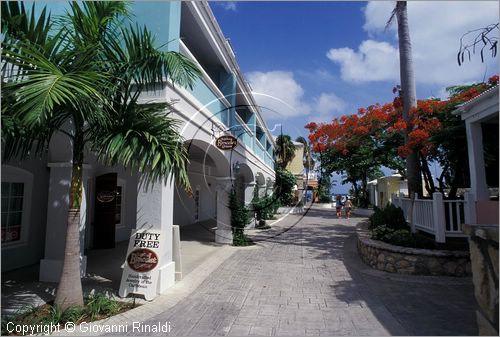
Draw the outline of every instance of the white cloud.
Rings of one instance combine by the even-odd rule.
[[[262,107],[262,112],[267,118],[276,120],[301,115],[305,115],[309,114],[311,110],[311,106],[304,101],[304,91],[301,85],[296,81],[292,72],[282,71],[272,71],[268,72],[252,72],[245,75],[250,83],[258,104]]]
[[[346,102],[333,93],[323,93],[315,99],[315,112],[316,112],[322,115],[328,115],[337,112],[345,112],[343,111],[346,107]]]
[[[459,68],[456,59],[460,37],[468,31],[483,27],[489,24],[498,22],[499,2],[481,1],[409,1],[408,6],[408,11],[416,79],[418,83],[443,85],[455,84],[482,79],[487,68],[487,75],[498,72],[498,61],[487,55],[484,64],[481,64],[479,55],[472,56],[472,62],[467,62]],[[382,37],[388,19],[394,6],[394,2],[380,1],[373,1],[368,3],[364,10],[365,18],[365,23],[363,27],[371,39],[362,42],[357,51],[347,48],[330,49],[327,54],[328,58],[340,65],[342,78],[348,81],[359,81],[398,80],[399,64],[396,41],[393,46],[386,42],[374,40],[376,36]],[[394,24],[387,29],[391,36],[397,37],[396,25]]]
[[[329,59],[340,64],[341,68],[341,76],[344,80],[357,82],[393,80],[398,78],[399,73],[398,66],[399,59],[397,49],[386,42],[381,42],[370,40],[365,40],[360,45],[358,51],[355,51],[350,48],[346,48],[330,49],[326,55]]]
[[[225,10],[230,11],[236,11],[237,9],[237,5],[235,1],[220,1],[219,3]]]
[[[296,80],[293,73],[288,71],[271,71],[267,72],[253,72],[246,74],[252,88],[255,99],[262,109],[263,114],[267,120],[277,121],[300,116],[309,116],[309,119],[318,119],[316,118],[329,119],[339,113],[344,113],[347,106],[345,101],[332,92],[327,93],[323,92],[316,96],[306,97],[303,88]]]

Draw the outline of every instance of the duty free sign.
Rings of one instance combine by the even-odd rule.
[[[157,284],[159,276],[160,261],[159,257],[163,254],[163,238],[164,236],[161,231],[146,229],[137,229],[130,237],[126,260],[123,266],[123,270],[119,292],[120,297],[125,297],[130,293],[143,295],[147,301],[152,300],[157,294]]]

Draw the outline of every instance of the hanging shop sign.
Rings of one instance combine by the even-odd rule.
[[[222,150],[230,150],[234,149],[237,145],[238,143],[237,139],[233,136],[229,135],[225,135],[218,137],[215,142],[217,147]]]
[[[138,229],[132,235],[130,239],[125,262],[122,267],[123,269],[119,292],[120,297],[126,297],[129,293],[144,295],[145,299],[149,301],[155,298],[157,293],[160,263],[160,256],[162,256],[164,241],[164,235],[161,231],[146,229]]]

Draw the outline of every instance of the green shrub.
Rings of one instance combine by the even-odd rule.
[[[257,220],[269,220],[273,219],[276,212],[280,205],[279,198],[275,197],[274,195],[270,196],[266,195],[260,198],[257,186],[254,190],[254,195],[251,204],[252,204],[252,208],[255,213]]]
[[[289,171],[278,167],[275,172],[275,194],[277,198],[279,198],[281,205],[288,206],[293,206],[293,195],[292,191],[294,186],[296,185],[297,181],[296,177]]]
[[[61,317],[61,321],[68,322],[80,322],[86,315],[86,310],[84,307],[76,306],[72,306],[67,309],[62,313]]]
[[[91,319],[92,320],[102,315],[106,316],[115,314],[119,311],[121,307],[119,303],[113,300],[102,294],[98,294],[93,296],[88,297],[86,305],[87,305],[87,312]]]
[[[377,240],[378,240],[394,245],[413,248],[434,249],[436,248],[434,241],[429,239],[422,235],[418,233],[413,233],[408,229],[394,229],[389,227],[385,225],[380,226],[376,227],[371,230],[371,238]]]
[[[388,204],[385,208],[374,207],[374,214],[370,218],[370,230],[380,226],[387,226],[387,227],[395,230],[400,229],[408,229],[404,214],[402,209],[392,204]]]
[[[244,231],[245,226],[250,223],[251,219],[249,210],[237,196],[235,191],[233,189],[229,196],[229,206],[231,213],[231,226],[233,237],[233,245],[238,246],[245,246],[253,244],[252,241],[245,236]]]

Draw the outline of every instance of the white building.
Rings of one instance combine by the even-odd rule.
[[[248,85],[241,73],[231,48],[206,2],[137,2],[132,6],[138,22],[149,22],[161,41],[170,41],[168,48],[182,53],[199,65],[202,75],[191,90],[168,84],[156,91],[145,94],[141,99],[143,103],[162,102],[175,102],[175,117],[182,122],[181,132],[189,152],[188,176],[193,189],[192,195],[170,183],[158,183],[146,191],[140,184],[141,178],[139,174],[123,167],[109,167],[98,163],[94,154],[86,152],[84,170],[84,197],[81,215],[81,265],[84,274],[86,266],[85,251],[100,248],[113,248],[117,242],[128,240],[133,228],[156,228],[165,233],[167,248],[161,258],[161,291],[174,284],[175,264],[172,257],[172,224],[181,226],[211,220],[216,228],[214,242],[232,243],[228,194],[233,184],[247,203],[251,200],[254,187],[271,188],[275,179],[273,151],[275,144]],[[59,133],[51,141],[48,154],[44,158],[2,163],[2,271],[40,263],[40,281],[58,281],[61,274],[67,224],[68,196],[72,157],[68,137]],[[233,151],[221,151],[213,144],[218,136],[232,133],[239,141]],[[101,209],[98,196],[105,192],[112,192],[116,197],[116,205],[111,212]]]
[[[485,164],[485,155],[488,149],[485,149],[483,142],[485,136],[485,132],[491,132],[497,135],[498,140],[499,110],[499,87],[497,85],[461,105],[456,111],[465,122],[466,127],[467,145],[471,187],[470,188],[470,196],[475,205],[473,208],[475,212],[471,217],[468,222],[474,224],[499,224],[498,188],[498,180],[490,186],[487,181],[487,168]],[[496,157],[496,165],[489,168],[491,175],[498,175],[498,153],[487,153]],[[490,188],[496,188],[496,195],[491,195]]]

